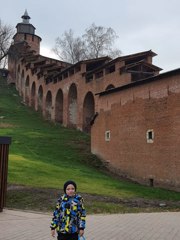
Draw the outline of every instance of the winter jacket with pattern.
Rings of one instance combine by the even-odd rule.
[[[51,229],[56,229],[57,233],[61,232],[62,233],[75,233],[79,231],[81,229],[85,229],[85,223],[86,213],[85,209],[83,205],[83,199],[80,195],[76,194],[75,196],[71,197],[65,194],[63,196],[59,198],[56,207],[55,211],[54,211],[52,220],[51,225]]]

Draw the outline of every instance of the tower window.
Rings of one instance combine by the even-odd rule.
[[[154,141],[154,132],[152,128],[150,131],[149,129],[146,133],[147,144],[148,143],[153,143]]]

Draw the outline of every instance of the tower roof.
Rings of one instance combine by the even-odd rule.
[[[27,10],[25,10],[24,14],[21,18],[24,20],[22,22],[25,24],[29,24],[30,15],[29,17]]]
[[[27,10],[25,10],[24,15],[20,18],[22,18],[22,22],[17,24],[16,29],[17,27],[17,33],[22,33],[33,34],[34,36],[35,32],[35,27],[30,23],[29,22],[30,16],[28,14]]]

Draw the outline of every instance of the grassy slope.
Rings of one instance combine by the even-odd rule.
[[[103,195],[120,198],[139,198],[139,197],[152,199],[175,200],[180,200],[180,193],[178,193],[157,188],[152,188],[139,185],[124,181],[120,181],[107,175],[100,170],[101,163],[90,152],[90,136],[79,131],[65,128],[43,120],[40,113],[34,111],[30,108],[21,104],[21,99],[13,86],[7,86],[2,79],[0,85],[0,136],[12,136],[12,143],[10,147],[8,183],[13,184],[21,184],[34,187],[45,188],[62,188],[63,183],[68,179],[74,179],[78,184],[78,189],[82,192]]]

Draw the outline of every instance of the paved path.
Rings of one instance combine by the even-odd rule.
[[[124,214],[100,215],[89,215],[87,219],[86,240],[180,240],[180,212],[168,212],[166,213],[158,213]],[[0,213],[0,240],[51,240],[55,239],[50,236],[50,231],[49,227],[51,219],[51,214],[46,214],[30,212],[12,210],[4,209],[2,213]]]

